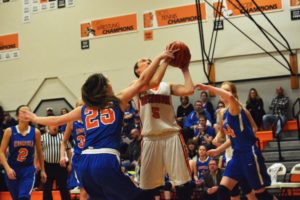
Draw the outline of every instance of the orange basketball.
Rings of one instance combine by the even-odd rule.
[[[187,67],[188,67],[191,57],[190,51],[188,46],[184,43],[180,41],[175,41],[171,43],[167,46],[167,49],[174,50],[178,49],[178,51],[174,53],[175,58],[170,61],[169,65],[176,67],[182,68]]]

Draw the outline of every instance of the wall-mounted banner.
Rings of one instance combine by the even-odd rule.
[[[290,6],[293,7],[300,7],[300,0],[288,0],[286,1],[290,1]]]
[[[290,2],[290,6],[292,10],[291,10],[290,14],[291,12],[291,20],[300,20],[300,0],[287,0]]]
[[[152,29],[168,27],[176,25],[181,25],[198,22],[197,21],[197,12],[195,4],[190,4],[192,5],[186,5],[175,7],[163,9],[153,10],[149,11],[145,11],[143,15],[144,25],[144,29]],[[202,16],[202,20],[205,21],[207,16],[206,13],[206,7],[205,3],[200,3],[200,5]]]
[[[0,35],[0,61],[15,59],[20,57],[19,46],[18,33],[12,33],[14,34],[10,34]]]
[[[257,13],[261,12],[259,10],[253,2],[252,0],[225,0],[221,9],[224,16],[227,17],[243,16],[245,12],[244,12],[242,8],[239,4],[238,2],[240,2],[246,10],[250,13]],[[256,3],[262,11],[266,12],[270,12],[281,11],[283,7],[282,4],[282,0],[255,0]],[[216,8],[217,6],[219,1],[215,0],[214,5]],[[215,10],[214,13],[216,14]]]
[[[94,38],[108,36],[133,32],[137,32],[137,15],[135,12],[134,14],[130,14],[126,15],[113,17],[94,20],[89,21],[81,24],[80,26],[81,30],[81,39]]]
[[[271,12],[278,11],[282,10],[282,0],[255,0],[256,3],[262,11],[267,12]],[[242,9],[239,9],[237,8],[241,8],[237,0],[226,0],[227,7],[228,8],[223,11],[226,11],[227,16],[239,16],[244,15],[244,12],[241,12]],[[239,0],[239,1],[245,8],[249,13],[257,13],[261,12],[259,10],[253,2],[252,0]]]

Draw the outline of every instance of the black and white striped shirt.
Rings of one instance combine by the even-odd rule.
[[[44,161],[48,163],[60,163],[60,147],[61,143],[63,140],[63,135],[62,133],[58,133],[55,135],[51,135],[51,134],[47,132],[48,133],[43,134],[41,137],[42,148],[44,156]],[[69,145],[68,146],[69,148]]]

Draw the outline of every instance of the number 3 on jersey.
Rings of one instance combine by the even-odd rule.
[[[85,136],[83,135],[78,135],[77,138],[78,144],[78,146],[81,150],[84,146],[85,142]]]
[[[105,125],[112,124],[115,120],[115,112],[111,109],[105,109],[101,111],[100,118],[97,116],[99,116],[99,112],[98,110],[90,109],[86,108],[84,112],[86,116],[85,121],[86,126],[87,130],[99,127],[100,123],[100,122]]]
[[[28,155],[28,150],[25,148],[20,148],[18,152],[17,161],[22,162],[24,162],[26,159]]]

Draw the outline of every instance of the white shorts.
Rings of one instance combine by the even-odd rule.
[[[186,146],[182,137],[179,133],[168,135],[166,136],[144,137],[142,143],[141,159],[140,180],[140,187],[143,189],[153,189],[160,186],[164,185],[164,177],[168,175],[173,186],[176,186],[184,184],[191,180],[191,175],[189,166],[187,150]]]

